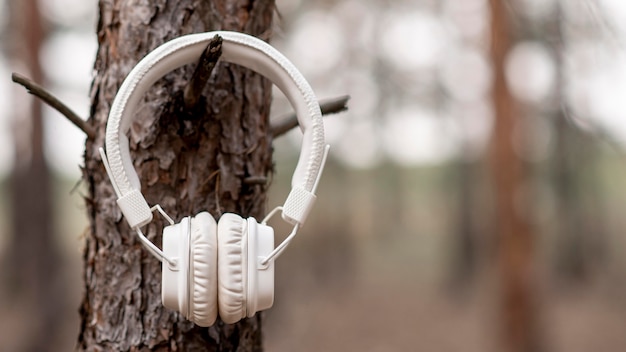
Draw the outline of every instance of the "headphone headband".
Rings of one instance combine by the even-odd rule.
[[[183,65],[196,61],[210,40],[217,34],[223,38],[221,60],[244,66],[270,79],[286,96],[294,108],[304,136],[299,160],[292,179],[292,189],[283,207],[283,218],[291,223],[302,225],[315,200],[314,192],[325,161],[325,148],[323,123],[318,102],[311,87],[294,65],[279,52],[267,43],[259,39],[242,33],[225,31],[216,31],[182,36],[161,45],[142,59],[131,71],[122,84],[113,102],[110,112],[106,130],[106,146],[108,158],[103,158],[118,197],[118,203],[131,228],[137,228],[151,222],[152,212],[141,192],[141,186],[130,156],[129,141],[126,134],[130,128],[136,108],[143,94],[159,79],[169,72]]]

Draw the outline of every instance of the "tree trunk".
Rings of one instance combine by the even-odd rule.
[[[132,67],[146,54],[164,42],[185,34],[215,30],[234,30],[269,39],[275,1],[230,0],[212,1],[184,0],[136,1],[123,0],[100,0],[98,29],[99,48],[95,65],[96,74],[91,93],[92,105],[90,122],[98,131],[97,138],[86,142],[84,177],[89,188],[88,206],[90,229],[84,253],[85,281],[78,349],[92,351],[164,351],[169,350],[192,351],[262,351],[260,315],[227,326],[220,321],[208,329],[198,327],[161,305],[161,265],[142,246],[121,216],[111,184],[106,174],[97,150],[102,146],[109,108],[117,90]],[[204,96],[193,111],[184,111],[182,93],[196,65],[189,65],[171,73],[157,83],[146,95],[131,130],[131,153],[143,187],[142,191],[150,205],[160,203],[174,220],[207,210],[217,218],[224,212],[235,212],[245,216],[263,217],[267,186],[242,182],[248,176],[267,176],[272,172],[271,143],[268,120],[271,92],[269,81],[243,68],[229,64],[218,64],[204,92]],[[157,217],[146,229],[148,237],[160,247],[163,221]]]
[[[65,303],[64,296],[60,292],[63,286],[58,272],[60,256],[54,238],[51,209],[51,194],[50,171],[44,157],[43,138],[42,104],[38,99],[30,99],[30,109],[26,109],[28,116],[21,116],[14,121],[16,127],[15,150],[15,160],[10,182],[10,188],[12,207],[12,229],[13,234],[8,251],[9,287],[13,288],[11,300],[21,305],[22,315],[28,322],[30,336],[19,348],[23,351],[50,351],[50,341],[57,337],[58,330],[57,317],[60,309]],[[40,48],[45,38],[45,31],[36,0],[26,0],[9,4],[16,40],[10,48],[15,60],[24,64],[28,70],[28,74],[37,82],[41,82],[45,79],[39,61]],[[57,304],[51,305],[51,301]]]
[[[491,52],[494,69],[493,97],[494,111],[496,115],[491,157],[493,180],[495,188],[496,229],[499,241],[498,256],[502,294],[501,307],[501,315],[503,331],[502,351],[519,352],[534,352],[542,350],[538,336],[537,321],[535,278],[533,270],[533,235],[528,216],[530,207],[527,198],[522,197],[527,186],[529,177],[527,167],[514,148],[513,140],[515,131],[520,119],[519,106],[508,88],[505,75],[505,57],[514,44],[510,26],[510,14],[505,0],[491,0]]]
[[[476,228],[475,223],[475,214],[473,211],[476,205],[476,198],[473,191],[476,186],[477,181],[475,176],[476,164],[463,158],[455,164],[456,177],[454,181],[457,183],[457,202],[458,206],[457,210],[452,251],[451,284],[454,293],[460,293],[473,279],[477,269],[478,263],[477,249],[479,240],[479,233]]]

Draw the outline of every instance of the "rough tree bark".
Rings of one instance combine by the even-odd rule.
[[[90,225],[84,253],[85,283],[81,315],[82,320],[77,349],[92,351],[164,351],[169,350],[192,351],[261,351],[261,320],[259,315],[234,325],[225,325],[221,322],[208,329],[195,326],[176,313],[161,307],[161,265],[141,245],[124,220],[115,202],[115,196],[96,149],[103,146],[105,126],[110,105],[118,88],[129,71],[148,52],[164,42],[184,34],[214,30],[236,30],[269,40],[275,4],[273,0],[227,0],[211,1],[189,0],[99,0],[98,49],[95,67],[96,72],[91,93],[92,105],[90,122],[97,130],[96,138],[86,142],[84,176],[89,189],[87,201]],[[146,96],[138,110],[136,122],[131,128],[131,153],[143,187],[143,193],[150,204],[160,203],[175,220],[207,210],[217,218],[226,211],[259,218],[264,214],[266,185],[243,181],[249,177],[265,177],[272,172],[271,143],[268,120],[271,91],[269,81],[239,66],[220,63],[216,67],[202,98],[191,112],[183,108],[183,91],[194,69],[193,64],[177,70],[158,82]],[[160,232],[164,222],[157,217],[147,228],[148,237],[160,246]]]

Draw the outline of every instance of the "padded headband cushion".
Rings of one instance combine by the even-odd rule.
[[[245,66],[267,77],[282,90],[295,109],[299,123],[304,133],[301,155],[293,176],[292,185],[311,191],[321,167],[324,150],[324,134],[320,108],[312,89],[298,70],[280,53],[268,44],[257,38],[242,33],[223,31],[216,31],[182,36],[162,45],[150,53],[135,66],[120,88],[111,108],[106,133],[106,146],[112,177],[123,197],[134,191],[140,191],[140,183],[130,158],[128,139],[126,135],[132,122],[136,108],[143,95],[152,84],[169,72],[183,65],[196,61],[210,40],[217,34],[223,39],[221,60]]]
[[[190,320],[194,321],[197,325],[205,327],[210,326],[215,322],[218,313],[217,308],[217,241],[216,237],[217,225],[212,216],[206,212],[201,212],[191,219],[190,270],[193,275],[190,282],[191,298],[190,302],[191,306],[191,313]]]
[[[218,225],[218,299],[219,313],[220,317],[225,323],[230,324],[234,323],[246,316],[245,295],[247,283],[247,241],[245,225],[246,221],[236,214],[228,213],[224,213],[220,219]]]

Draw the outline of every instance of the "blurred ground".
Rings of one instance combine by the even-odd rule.
[[[477,352],[498,351],[498,339],[501,334],[498,312],[498,287],[494,270],[486,269],[468,286],[452,287],[444,283],[418,283],[422,278],[414,276],[400,277],[380,272],[374,266],[361,269],[365,271],[348,279],[349,284],[335,280],[305,279],[315,277],[314,269],[299,267],[300,272],[276,276],[283,284],[283,290],[277,294],[275,307],[267,313],[266,346],[268,351],[454,351]],[[586,285],[570,287],[556,285],[545,274],[540,280],[538,296],[540,317],[538,330],[546,351],[561,352],[617,351],[626,350],[626,291],[607,277],[594,279]],[[286,280],[293,280],[298,283],[285,290]],[[404,272],[407,268],[397,267],[397,272]],[[293,257],[288,265],[294,266]]]
[[[443,288],[419,287],[405,283],[391,286],[361,283],[351,287],[321,289],[322,285],[308,287],[309,295],[282,294],[274,310],[267,313],[268,327],[266,345],[268,351],[474,351],[497,351],[498,328],[494,282],[474,285],[468,292],[456,293]],[[626,349],[626,308],[624,296],[606,287],[598,286],[574,290],[548,290],[542,293],[541,314],[543,318],[540,331],[548,351],[561,352],[618,351]]]
[[[476,283],[465,292],[452,292],[446,288],[420,287],[407,282],[382,284],[356,279],[352,285],[311,281],[308,285],[299,285],[277,293],[275,307],[266,313],[265,344],[267,351],[450,351],[479,352],[496,351],[497,321],[493,282]],[[626,349],[626,295],[620,294],[605,284],[574,290],[547,290],[543,293],[542,314],[544,318],[542,333],[552,352],[620,351]],[[28,339],[29,315],[28,307],[0,298],[0,344],[5,352],[20,351],[19,346],[24,339]],[[73,294],[72,310],[58,322],[64,325],[64,333],[58,341],[50,341],[60,351],[72,350],[78,329],[78,294]],[[279,280],[283,282],[291,278],[280,276]],[[305,277],[311,273],[305,272],[297,275]]]

